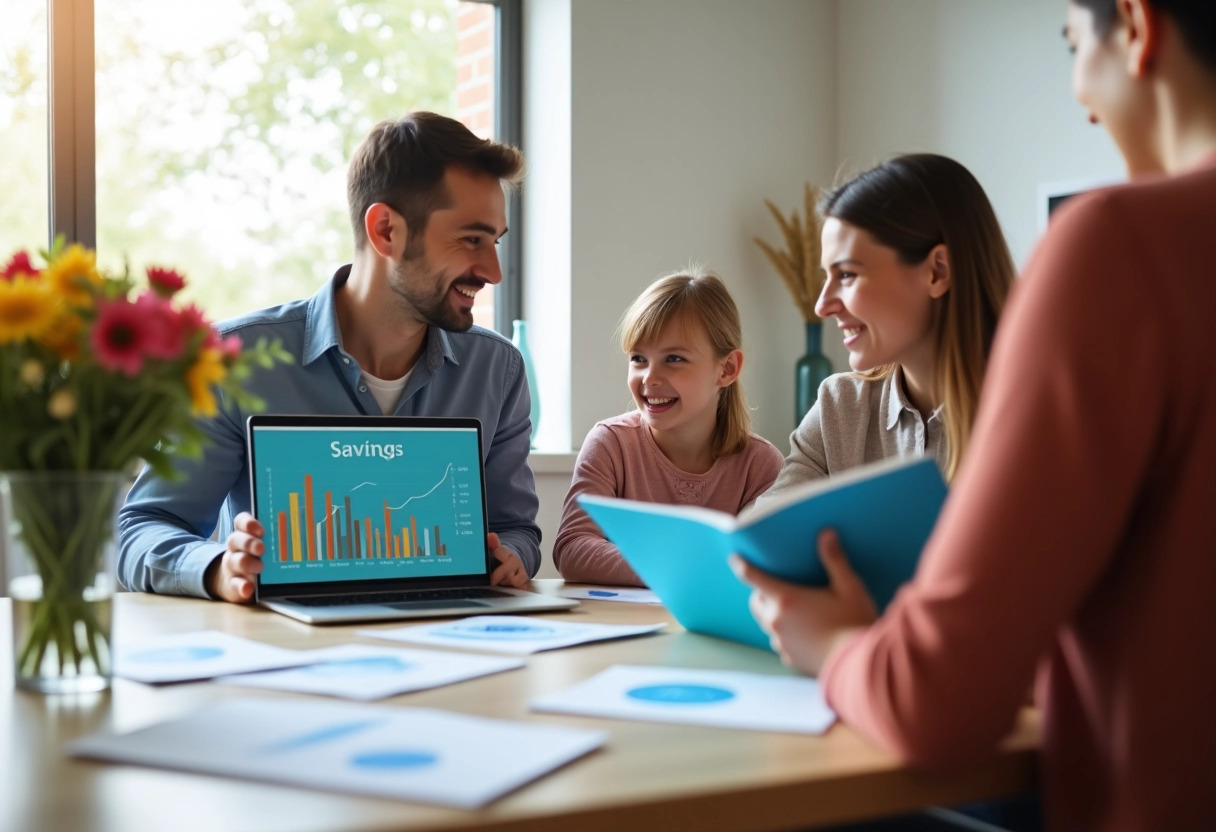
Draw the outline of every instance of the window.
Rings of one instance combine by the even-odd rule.
[[[91,4],[61,0],[21,1],[0,11],[1,77],[8,93],[0,110],[0,141],[20,149],[22,165],[6,165],[0,200],[5,252],[48,235],[37,223],[47,215],[48,168],[56,215],[49,230],[96,246],[102,266],[168,264],[187,272],[190,295],[215,319],[311,294],[351,253],[351,233],[345,197],[345,167],[354,148],[374,123],[412,109],[429,109],[459,118],[478,134],[518,144],[517,93],[510,60],[517,61],[519,1],[386,0],[93,0]],[[52,109],[76,115],[74,140],[96,135],[92,154],[76,149],[74,161],[46,157],[47,39],[38,36],[50,23]],[[519,305],[518,257],[504,240],[504,284],[479,294],[476,322],[507,332]],[[60,57],[83,39],[84,49],[72,49],[76,65],[96,65],[93,77],[66,69]],[[79,203],[66,222],[60,209],[65,197]],[[518,205],[510,205],[508,220],[514,238]],[[42,112],[24,102],[42,101]],[[91,42],[96,56],[83,56]]]

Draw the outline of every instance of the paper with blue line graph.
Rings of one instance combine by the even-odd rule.
[[[249,780],[266,781],[329,791],[354,793],[466,808],[478,808],[604,745],[604,732],[482,718],[436,710],[275,698],[222,701],[196,713],[123,734],[97,734],[72,743],[70,753],[76,756]]]
[[[311,661],[300,652],[277,647],[216,631],[200,631],[172,635],[136,642],[119,641],[114,647],[114,672],[116,676],[146,683],[165,683],[212,678],[217,676],[302,665]]]

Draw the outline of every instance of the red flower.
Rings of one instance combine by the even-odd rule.
[[[221,340],[218,347],[224,359],[230,363],[234,362],[239,358],[242,347],[242,342],[239,336],[235,335],[230,335]]]
[[[185,277],[175,270],[151,266],[146,271],[150,287],[158,295],[164,298],[172,297],[185,286]]]
[[[186,336],[191,330],[184,326],[181,318],[168,300],[149,291],[140,295],[135,304],[140,313],[145,316],[149,336],[145,348],[147,356],[158,359],[171,360],[181,357],[186,345]]]
[[[204,347],[220,347],[219,337],[207,319],[203,311],[193,304],[189,304],[180,308],[177,312],[180,327],[186,335],[191,336],[200,332],[204,333],[202,343]]]
[[[156,325],[150,321],[146,311],[124,299],[101,303],[93,330],[91,340],[99,365],[107,369],[118,370],[131,377],[139,373],[150,344],[156,339]]]
[[[14,278],[19,275],[37,276],[41,271],[33,266],[26,251],[18,251],[5,266],[2,272],[0,272],[0,278],[11,281]]]

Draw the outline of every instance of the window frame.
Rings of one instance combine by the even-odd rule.
[[[70,241],[96,249],[96,157],[95,0],[47,0],[49,189],[48,248],[59,235]],[[522,115],[522,0],[464,0],[495,6],[495,126],[497,140],[520,147]],[[522,236],[522,195],[517,187],[508,193],[507,212],[509,234],[503,241],[499,253],[504,277],[495,294],[495,329],[509,337],[514,319],[519,318],[523,303]]]

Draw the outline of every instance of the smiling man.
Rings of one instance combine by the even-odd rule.
[[[478,290],[502,280],[495,243],[507,232],[504,188],[520,181],[524,160],[516,148],[478,138],[459,122],[431,113],[417,112],[376,126],[356,151],[348,172],[348,196],[356,253],[313,297],[254,312],[219,324],[220,331],[252,343],[261,338],[278,339],[295,358],[294,364],[257,372],[246,387],[264,399],[269,413],[477,417],[483,426],[490,547],[499,563],[492,576],[493,583],[520,587],[540,566],[535,485],[528,463],[530,397],[519,352],[502,336],[473,325],[472,309]],[[119,576],[128,589],[250,602],[264,549],[262,526],[251,516],[244,413],[225,401],[218,416],[201,424],[209,440],[202,460],[179,464],[183,479],[168,483],[146,471],[138,479],[120,515]],[[219,515],[222,543],[209,539]]]

